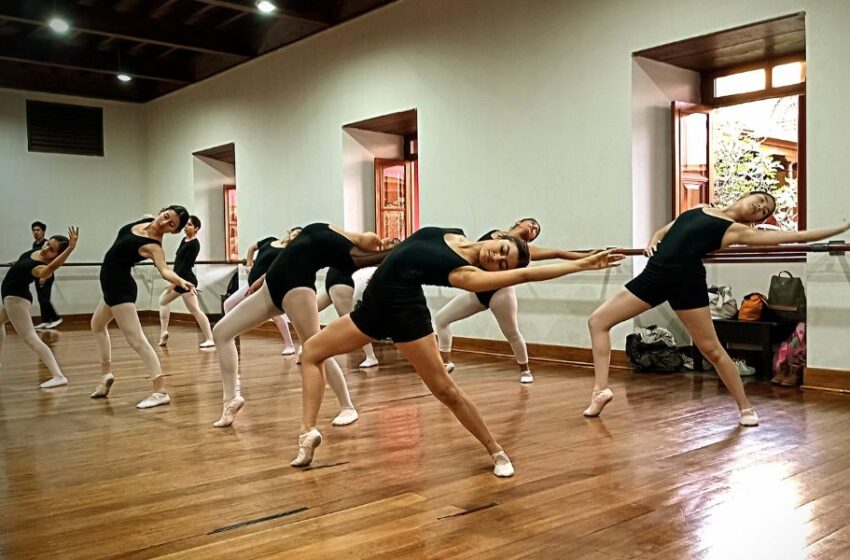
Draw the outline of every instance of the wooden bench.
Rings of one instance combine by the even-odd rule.
[[[760,377],[771,377],[773,356],[776,346],[786,339],[793,331],[796,324],[791,322],[744,321],[720,319],[715,319],[713,323],[721,344],[733,359],[744,359],[749,366],[756,368],[756,374]],[[695,371],[702,371],[703,357],[696,346],[692,344],[691,349]]]

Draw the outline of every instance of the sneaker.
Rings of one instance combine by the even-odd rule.
[[[526,370],[521,373],[520,382],[525,384],[532,383],[534,379],[532,374],[530,370]]]
[[[744,360],[734,360],[735,365],[738,370],[740,376],[745,377],[752,376],[756,374],[756,369],[748,365]]]
[[[136,407],[140,409],[146,409],[168,404],[170,403],[170,396],[166,393],[154,392],[147,398],[137,404]]]
[[[315,450],[322,442],[322,437],[320,432],[315,427],[307,432],[300,435],[298,440],[299,444],[299,450],[297,456],[290,463],[292,467],[308,466],[312,461]]]
[[[494,466],[494,475],[498,477],[512,477],[515,471],[512,464],[508,456],[503,450],[491,456]]]
[[[48,323],[47,322],[43,322],[39,324],[33,327],[37,330],[42,330],[47,328]]]
[[[44,329],[53,329],[57,327],[63,322],[63,318],[59,318],[54,321],[45,324]]]

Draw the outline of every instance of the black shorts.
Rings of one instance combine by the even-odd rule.
[[[346,273],[334,268],[329,268],[326,275],[325,284],[326,291],[329,293],[332,287],[338,285],[343,285],[348,286],[354,289],[354,282],[352,277],[352,273]]]
[[[198,282],[197,278],[194,274],[190,272],[191,273],[178,273],[179,276],[185,280],[191,283],[196,287],[198,286]],[[174,290],[176,293],[183,294],[189,293],[189,291],[185,289],[178,285],[174,285]]]
[[[351,313],[350,317],[359,330],[368,336],[376,340],[390,339],[395,343],[411,342],[434,333],[431,317],[424,294],[420,286],[415,294],[409,289],[397,292],[382,285],[380,291],[370,284],[364,293],[363,299]]]
[[[643,301],[654,307],[668,300],[673,310],[686,310],[707,307],[709,303],[708,297],[705,268],[701,264],[692,266],[662,266],[650,262],[643,272],[626,284],[626,289]]]
[[[129,279],[120,279],[114,278],[107,282],[101,281],[104,302],[110,307],[126,303],[135,303],[137,298],[137,284],[131,276]]]
[[[496,290],[492,291],[482,292],[474,292],[478,300],[484,307],[489,308],[492,299],[496,292]]]

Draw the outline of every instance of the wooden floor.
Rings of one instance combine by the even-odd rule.
[[[72,326],[46,336],[71,382],[68,388],[46,391],[35,388],[48,374],[17,336],[10,333],[0,372],[0,559],[186,558],[387,559],[412,558],[488,559],[541,558],[594,560],[653,559],[781,560],[850,558],[850,398],[754,384],[747,386],[764,424],[756,429],[739,429],[734,405],[712,376],[616,374],[612,383],[617,396],[601,420],[581,417],[591,386],[590,370],[554,364],[536,364],[534,385],[521,387],[510,361],[457,354],[455,378],[477,403],[518,470],[512,480],[493,477],[485,451],[424,388],[390,346],[378,347],[379,357],[389,365],[365,374],[354,369],[360,355],[341,359],[362,418],[349,428],[331,428],[328,421],[337,408],[330,395],[324,403],[321,428],[325,436],[312,470],[300,471],[287,466],[294,454],[300,414],[300,377],[293,359],[279,356],[279,341],[265,335],[243,338],[243,387],[248,403],[233,429],[213,429],[221,401],[215,352],[197,350],[198,332],[190,326],[174,326],[169,349],[160,352],[173,397],[172,405],[141,412],[133,406],[150,392],[139,362],[118,333],[114,332],[116,382],[109,400],[93,401],[87,397],[99,377],[95,348],[89,332]]]

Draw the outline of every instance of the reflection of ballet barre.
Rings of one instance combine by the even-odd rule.
[[[709,254],[706,260],[725,259],[729,260],[759,257],[763,255],[794,256],[802,256],[808,253],[827,253],[833,256],[844,256],[850,249],[850,245],[842,240],[807,244],[788,244],[773,246],[734,246],[719,250]],[[616,251],[627,256],[645,256],[645,249],[641,248],[629,248]],[[605,249],[617,249],[614,247],[609,247]]]

